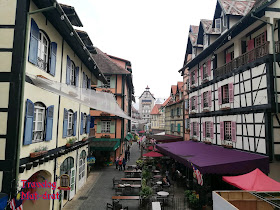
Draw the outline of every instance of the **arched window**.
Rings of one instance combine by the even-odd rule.
[[[45,105],[40,102],[36,102],[34,105],[34,110],[33,127],[33,134],[32,143],[35,142],[42,141],[44,136],[45,120],[45,112],[46,108]]]
[[[72,136],[73,134],[73,128],[74,122],[73,111],[72,110],[68,110],[68,123],[67,134],[68,136]]]
[[[70,174],[71,167],[72,169],[74,166],[74,159],[73,157],[70,157],[66,158],[63,162],[60,167],[60,175],[65,174],[71,175]]]
[[[48,67],[48,60],[49,44],[49,40],[45,33],[44,32],[40,30],[39,32],[38,49],[38,67],[45,71],[47,71]]]

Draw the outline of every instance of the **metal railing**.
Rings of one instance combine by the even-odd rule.
[[[249,51],[234,59],[228,63],[216,69],[215,72],[216,76],[221,76],[227,74],[231,72],[235,69],[239,67],[247,64],[254,61],[259,58],[264,57],[264,56],[269,54],[269,49],[268,51],[269,43],[270,42],[265,42],[265,43],[257,47],[250,51]],[[276,42],[276,51],[280,52],[280,46],[279,42]]]

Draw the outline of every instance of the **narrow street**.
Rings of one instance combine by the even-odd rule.
[[[112,166],[104,167],[91,173],[89,177],[87,182],[74,198],[73,200],[67,203],[63,209],[70,210],[75,209],[86,210],[90,209],[95,210],[99,210],[106,209],[106,203],[112,203],[112,196],[115,195],[115,190],[111,187],[113,186],[112,181],[113,178],[119,179],[125,176],[123,171],[119,171],[115,169],[115,165]],[[130,161],[127,162],[127,165],[133,165],[140,156],[140,151],[138,147],[137,143],[134,142],[131,148],[130,153],[131,151]],[[139,206],[139,201],[121,201],[121,203],[124,207],[128,206],[130,210],[137,210]]]

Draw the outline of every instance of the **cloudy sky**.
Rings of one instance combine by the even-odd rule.
[[[81,30],[87,31],[94,45],[98,47],[104,52],[125,59],[130,60],[132,64],[133,78],[136,99],[138,98],[148,85],[156,98],[165,98],[169,97],[171,85],[175,85],[179,81],[183,80],[178,71],[183,65],[189,27],[190,24],[194,25],[198,25],[200,19],[212,19],[213,17],[216,4],[216,0],[136,0],[57,0],[62,3],[74,6],[84,26]]]

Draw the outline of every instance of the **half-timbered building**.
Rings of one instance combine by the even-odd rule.
[[[192,140],[251,153],[259,154],[269,157],[270,163],[270,176],[279,181],[280,148],[279,131],[280,126],[279,113],[279,78],[280,72],[279,63],[280,59],[279,55],[280,51],[279,42],[280,32],[279,28],[280,8],[280,0],[262,1],[246,1],[242,0],[230,1],[218,0],[213,20],[207,22],[209,28],[205,27],[205,20],[201,21],[196,44],[203,44],[203,50],[195,55],[189,41],[185,57],[185,65],[181,70],[183,75],[189,78],[184,85],[188,94],[189,114],[190,136]]]

